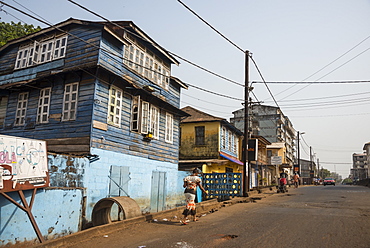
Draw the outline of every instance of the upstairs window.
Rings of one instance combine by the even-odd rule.
[[[224,127],[222,127],[221,132],[221,147],[222,149],[226,149],[226,128]]]
[[[195,129],[195,145],[205,145],[205,126],[196,126]]]
[[[47,123],[48,121],[50,105],[51,93],[51,87],[43,89],[40,92],[38,107],[37,116],[37,123]]]
[[[108,123],[111,124],[118,126],[120,126],[121,119],[122,101],[123,93],[120,89],[113,86],[112,86],[109,93],[108,115]]]
[[[160,113],[160,109],[146,101],[141,101],[139,96],[133,98],[131,113],[131,131],[138,132],[144,134],[152,133],[154,139],[159,139],[159,133]]]
[[[25,93],[19,93],[18,98],[16,114],[15,123],[16,126],[20,126],[25,124],[25,119],[27,107],[28,99],[28,92],[23,92]]]
[[[135,43],[134,45],[125,46],[124,57],[124,63],[129,67],[137,72],[138,74],[143,76],[154,83],[162,87],[167,90],[169,89],[170,67],[163,62],[163,60],[156,56],[144,47]]]
[[[75,83],[66,84],[65,86],[63,102],[63,113],[62,120],[64,121],[75,120],[76,118],[77,105],[78,97],[78,83],[77,82]]]
[[[165,141],[168,143],[173,143],[173,115],[169,113],[166,113],[166,117],[165,134]]]
[[[150,118],[149,113],[149,103],[144,101],[142,103],[141,121],[141,133],[146,134],[149,132],[149,123]]]
[[[150,131],[153,135],[153,138],[158,139],[159,137],[159,125],[160,113],[159,108],[155,107],[156,106],[151,105],[150,110],[150,120],[149,133]]]
[[[57,59],[65,57],[66,52],[67,40],[67,35],[63,35],[65,36],[61,36],[54,38],[49,39],[42,41],[35,41],[26,46],[20,47],[17,54],[15,65],[15,69],[20,69],[47,62]]]
[[[58,38],[55,40],[54,53],[53,58],[56,59],[61,58],[65,56],[66,47],[67,43],[67,36],[63,36],[65,37]]]
[[[132,102],[131,117],[131,130],[134,131],[139,132],[140,122],[140,117],[139,119],[140,111],[140,96],[135,96],[137,97],[134,97]]]

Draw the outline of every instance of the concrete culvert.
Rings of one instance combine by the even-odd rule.
[[[119,196],[121,197],[116,197],[104,198],[98,201],[95,205],[93,209],[92,216],[92,222],[94,226],[97,226],[112,223],[111,213],[113,205],[116,205],[120,214],[120,220],[134,218],[132,217],[137,217],[142,215],[140,208],[136,201],[131,198],[124,196]]]

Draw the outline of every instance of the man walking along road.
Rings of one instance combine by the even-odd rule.
[[[294,185],[295,188],[298,188],[299,182],[299,176],[296,172],[293,177]]]
[[[196,168],[192,171],[192,175],[185,177],[183,187],[185,188],[184,195],[185,193],[186,203],[186,207],[184,211],[183,212],[184,217],[182,221],[180,222],[184,225],[188,224],[186,223],[188,214],[193,216],[193,221],[196,221],[196,207],[195,202],[197,185],[201,189],[203,193],[207,194],[207,193],[201,184],[201,179],[202,178],[198,177],[199,172],[198,168]]]

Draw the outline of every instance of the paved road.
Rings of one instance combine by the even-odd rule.
[[[188,225],[182,227],[179,222],[158,220],[158,222],[136,224],[125,230],[97,237],[93,237],[89,240],[69,246],[81,248],[106,247],[113,248],[134,247],[152,247],[156,248],[169,247],[187,248],[206,247],[243,247],[282,248],[297,247],[301,248],[310,247],[370,247],[370,188],[359,186],[350,186],[338,185],[336,186],[314,186],[291,189],[285,194],[273,194],[254,203],[241,203],[221,209],[214,213],[201,217],[198,222],[192,222]]]

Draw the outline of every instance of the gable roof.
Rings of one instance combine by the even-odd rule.
[[[181,110],[190,115],[181,120],[181,123],[186,123],[205,122],[218,122],[222,123],[222,125],[227,127],[231,130],[235,131],[235,133],[241,136],[244,133],[238,129],[233,125],[223,118],[217,117],[211,115],[194,108],[189,106],[188,106],[181,109]]]
[[[196,109],[190,106],[188,106],[181,109],[181,110],[191,115],[181,120],[181,122],[185,123],[196,122],[204,122],[217,121],[221,121],[225,120],[225,119],[217,117],[211,115]]]
[[[154,49],[164,57],[170,60],[174,64],[179,65],[180,63],[166,50],[158,44],[131,21],[124,21],[102,22],[97,22],[71,18],[59,23],[43,29],[37,32],[21,37],[8,41],[4,46],[0,47],[0,52],[10,46],[14,45],[18,43],[26,40],[33,39],[36,37],[55,30],[61,31],[66,30],[65,27],[72,24],[83,25],[97,26],[101,26],[108,31],[112,31],[117,35],[116,38],[119,38],[122,42],[121,38],[125,38],[123,37],[124,31],[132,34],[136,37],[140,37],[140,41],[144,43],[145,45]],[[62,32],[68,33],[68,31],[64,31]]]

